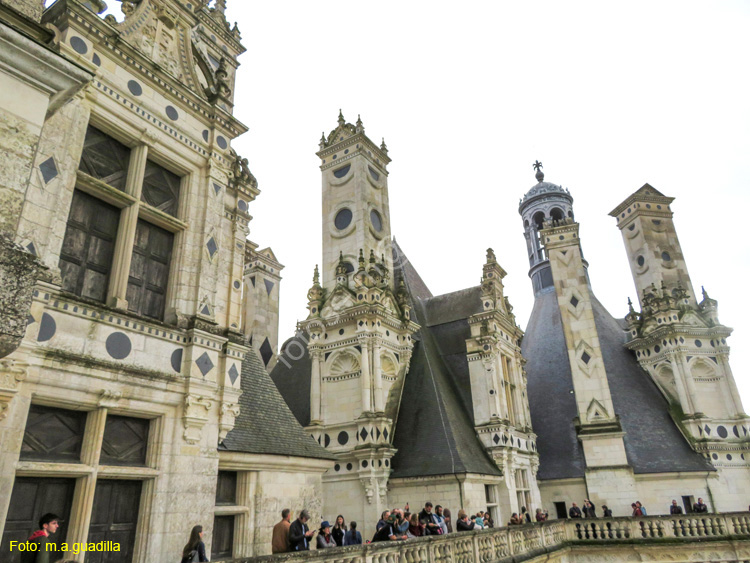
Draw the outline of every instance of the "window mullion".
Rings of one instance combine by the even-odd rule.
[[[110,306],[124,310],[128,309],[127,296],[128,281],[139,211],[139,206],[148,154],[148,145],[138,145],[131,152],[125,192],[136,200],[135,203],[123,209],[121,213],[107,298],[107,302]]]

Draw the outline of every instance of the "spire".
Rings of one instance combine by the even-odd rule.
[[[543,166],[541,162],[537,160],[536,160],[532,167],[536,170],[536,174],[535,176],[538,182],[542,182],[544,179],[544,174],[541,169],[543,168]]]
[[[341,126],[345,125],[346,122],[341,109],[340,109],[338,117],[338,124]]]
[[[492,248],[488,248],[486,252],[487,252],[486,259],[488,264],[496,262],[496,257],[494,252]]]
[[[319,285],[319,271],[317,263],[314,270],[313,283],[315,285]]]
[[[320,138],[319,144],[320,150],[323,150],[325,148],[326,142],[325,132],[322,132],[321,139]]]
[[[365,267],[365,260],[363,254],[363,249],[359,248],[359,257],[358,262],[359,270],[360,270],[364,271]]]
[[[380,147],[381,151],[383,151],[387,156],[388,150],[388,149],[385,143],[384,138],[382,138],[382,142]]]
[[[363,123],[359,114],[358,113],[358,118],[356,124],[356,132],[358,133],[362,133],[364,132],[364,128]]]
[[[705,286],[701,286],[702,296],[704,300],[708,299],[709,297],[704,287]]]
[[[635,313],[631,299],[628,296],[628,301],[629,313]]]

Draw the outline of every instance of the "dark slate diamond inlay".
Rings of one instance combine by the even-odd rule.
[[[37,251],[33,242],[30,242],[26,247],[26,248],[29,252],[30,253],[36,256],[38,255]]]
[[[267,294],[268,292],[269,296],[274,287],[274,283],[266,279],[264,279],[265,286],[267,290]]]
[[[572,296],[570,300],[570,303],[574,308],[578,306],[579,301],[575,296]]]
[[[252,276],[249,278],[254,288],[255,286],[255,276]]]
[[[267,337],[263,342],[259,350],[265,366],[267,366],[271,359],[273,355],[273,351]]]
[[[231,383],[234,384],[239,376],[239,373],[236,367],[237,366],[233,364],[229,370],[228,373]]]
[[[213,185],[215,192],[215,194],[217,194],[221,191],[222,187],[218,183],[214,183]]]
[[[99,56],[95,53],[94,53],[92,58],[92,62],[97,66],[101,66],[101,60]]]
[[[584,351],[581,357],[581,360],[586,364],[588,364],[591,358],[591,356],[585,351]]]
[[[40,164],[40,170],[42,174],[45,184],[48,183],[52,180],[58,175],[58,171],[53,157],[51,157]]]
[[[127,335],[121,332],[116,332],[109,335],[106,340],[105,345],[108,354],[115,359],[124,359],[129,355],[132,349],[132,343]]]
[[[497,445],[500,441],[498,434],[495,434],[493,438],[493,442]]]
[[[205,352],[196,360],[196,364],[204,377],[213,369],[214,365],[210,358],[206,352]]]
[[[388,440],[388,430],[386,429],[384,429],[383,433],[384,439]]]
[[[213,237],[211,237],[206,244],[210,257],[213,258],[214,254],[218,251],[218,247]]]
[[[210,311],[207,305],[203,305],[205,306],[201,309],[201,314],[206,315],[210,315]]]
[[[47,313],[43,313],[40,325],[40,328],[37,339],[40,342],[44,342],[49,341],[53,337],[56,332],[56,323],[53,317]]]
[[[364,427],[360,432],[360,437],[363,441],[367,438],[368,434],[367,430]]]
[[[27,318],[27,326],[36,322],[34,317],[30,314],[29,314]],[[736,427],[735,428],[736,430]]]
[[[183,349],[175,349],[171,356],[171,367],[175,372],[180,373],[181,371],[181,367],[183,355]]]

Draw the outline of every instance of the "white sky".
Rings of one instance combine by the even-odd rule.
[[[281,289],[281,342],[293,333],[296,320],[304,317],[312,270],[321,257],[321,184],[317,146],[321,132],[334,129],[339,107],[351,123],[361,114],[368,135],[377,142],[384,136],[392,158],[389,180],[392,233],[435,295],[478,284],[487,246],[493,248],[507,272],[506,289],[521,327],[525,327],[533,302],[517,201],[535,182],[532,162],[542,160],[547,180],[570,188],[595,294],[617,318],[627,313],[626,297],[636,298],[621,236],[608,212],[646,182],[674,198],[675,223],[696,292],[703,285],[719,303],[720,321],[733,328],[731,364],[746,407],[750,411],[750,301],[746,284],[750,275],[750,247],[742,233],[750,208],[750,78],[748,72],[750,1],[605,2],[391,1],[228,1],[228,19],[238,21],[247,52],[240,59],[235,114],[251,131],[232,144],[249,162],[263,192],[252,206],[251,239],[264,247],[270,245],[285,267]]]

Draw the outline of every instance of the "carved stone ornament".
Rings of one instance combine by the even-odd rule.
[[[110,408],[116,406],[122,398],[122,391],[115,391],[104,389],[100,390],[100,398],[97,406]]]
[[[212,405],[211,401],[207,398],[197,395],[186,395],[185,401],[183,419],[184,431],[183,436],[184,440],[190,444],[197,444],[200,440],[202,427],[208,422],[208,414]]]
[[[233,403],[222,403],[221,408],[219,431],[219,443],[223,442],[229,432],[234,428],[236,417],[238,417],[240,413],[240,408],[239,404]]]
[[[11,400],[17,394],[20,383],[26,378],[28,365],[24,362],[17,361],[9,359],[0,359],[0,421],[6,418]]]
[[[360,478],[360,480],[364,489],[368,504],[372,504],[373,497],[375,492],[375,480],[372,478]]]

